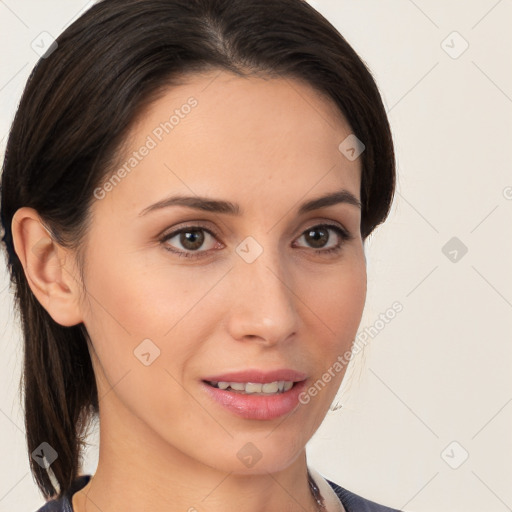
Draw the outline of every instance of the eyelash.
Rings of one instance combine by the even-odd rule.
[[[182,251],[170,248],[171,247],[165,245],[165,242],[184,232],[193,231],[205,231],[213,237],[218,239],[218,235],[211,230],[200,225],[188,225],[161,237],[159,241],[164,245],[164,249],[181,257],[195,259],[208,256],[208,251]],[[300,235],[299,238],[306,233],[317,228],[328,228],[333,230],[338,234],[342,241],[335,246],[328,249],[312,249],[316,254],[325,255],[338,253],[343,247],[344,243],[353,240],[354,236],[344,229],[335,224],[316,224],[304,230]]]

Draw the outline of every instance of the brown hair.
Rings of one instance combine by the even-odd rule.
[[[395,165],[392,139],[386,113],[374,79],[360,58],[333,26],[304,0],[103,0],[92,7],[57,38],[57,48],[39,60],[28,80],[10,131],[2,172],[1,191],[1,216],[7,260],[24,337],[24,364],[20,388],[24,388],[24,410],[28,452],[32,472],[45,498],[61,497],[79,473],[87,426],[98,414],[98,395],[83,323],[69,328],[56,323],[33,295],[13,246],[11,226],[14,213],[22,206],[35,208],[57,242],[78,251],[88,226],[94,188],[101,183],[135,119],[164,88],[178,82],[181,75],[220,68],[244,76],[258,74],[301,79],[332,100],[366,148],[362,155],[361,200],[362,204],[361,233],[364,240],[388,215],[395,188]],[[35,462],[30,454],[44,441],[59,453],[51,467],[58,490],[48,471]]]

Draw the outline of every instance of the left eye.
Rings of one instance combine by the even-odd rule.
[[[310,247],[314,249],[318,249],[321,251],[327,251],[338,248],[344,240],[348,240],[349,238],[348,234],[338,226],[328,225],[319,225],[308,229],[296,240],[305,240]],[[337,237],[331,237],[330,232],[335,232]],[[331,244],[328,245],[331,239],[333,240]]]

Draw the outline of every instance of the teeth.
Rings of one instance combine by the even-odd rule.
[[[279,382],[275,382],[262,384],[261,391],[265,393],[276,393],[279,389]]]
[[[262,391],[262,384],[260,383],[247,383],[245,386],[245,392],[248,393],[261,393]]]
[[[227,382],[223,381],[217,382],[212,380],[209,384],[222,390],[228,389],[249,394],[275,394],[285,392],[291,389],[294,383],[293,381],[276,381],[268,383],[255,383],[247,382],[249,383]]]

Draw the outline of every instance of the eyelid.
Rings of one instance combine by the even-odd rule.
[[[305,228],[300,231],[299,236],[300,236],[310,229],[316,227],[322,226],[332,228],[338,228],[343,234],[347,241],[355,238],[354,233],[346,227],[340,222],[332,219],[322,218],[315,218],[308,221]]]
[[[217,239],[221,236],[220,233],[209,225],[205,225],[200,221],[189,221],[182,225],[173,226],[171,229],[166,229],[157,237],[159,240],[172,238],[174,236],[187,229],[199,228],[207,232]]]
[[[163,238],[168,238],[172,235],[175,235],[188,228],[200,228],[211,234],[213,236],[218,239],[221,235],[218,230],[214,228],[207,222],[204,224],[202,223],[206,221],[196,220],[186,221],[181,225],[173,226],[170,230],[167,228],[160,233],[157,237],[160,241]],[[329,227],[330,226],[335,226],[342,230],[348,237],[353,238],[352,232],[339,222],[331,219],[325,219],[317,218],[315,219],[310,219],[302,229],[298,233],[297,238],[304,234],[304,232],[314,227],[323,226]]]

